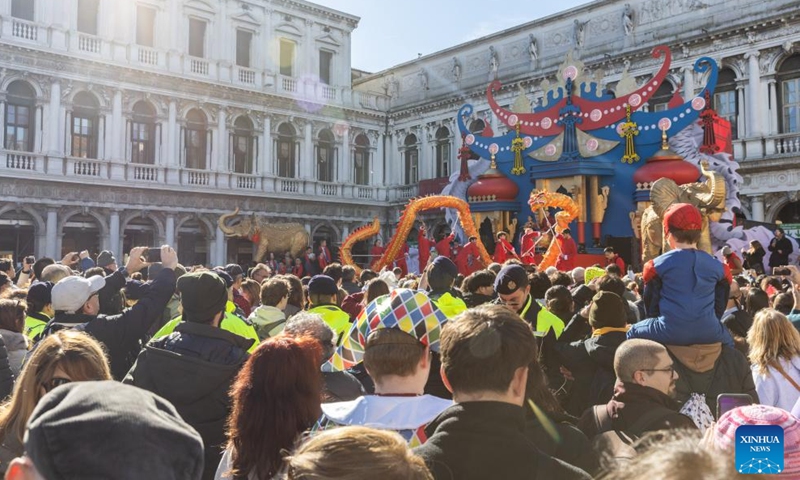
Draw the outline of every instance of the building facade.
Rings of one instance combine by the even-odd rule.
[[[468,125],[475,132],[489,124],[497,134],[504,130],[486,104],[486,85],[495,78],[505,85],[496,96],[507,107],[523,92],[534,105],[547,93],[566,57],[580,62],[597,82],[610,89],[627,77],[645,83],[659,60],[649,56],[654,45],[667,44],[673,51],[673,71],[646,108],[659,111],[677,91],[691,97],[704,80],[691,69],[695,58],[708,55],[722,67],[714,101],[718,113],[733,122],[735,159],[740,163],[744,216],[756,221],[800,223],[800,12],[793,1],[600,0],[371,74],[351,69],[351,36],[359,18],[300,0],[0,0],[0,116],[4,123],[0,141],[0,252],[56,256],[68,251],[107,248],[120,253],[135,245],[174,244],[185,264],[248,262],[253,248],[248,240],[226,239],[215,223],[220,214],[235,210],[264,216],[273,222],[301,222],[315,239],[337,244],[354,228],[380,217],[388,235],[404,201],[419,194],[437,193],[459,167],[456,111],[466,102],[477,108]],[[432,232],[445,227],[439,213],[423,218]]]

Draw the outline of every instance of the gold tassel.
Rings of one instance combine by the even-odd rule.
[[[633,137],[639,134],[637,123],[631,121],[631,109],[628,104],[626,107],[626,121],[622,125],[620,134],[625,140],[625,153],[621,160],[624,163],[632,164],[633,163],[639,161],[640,157],[635,151]]]

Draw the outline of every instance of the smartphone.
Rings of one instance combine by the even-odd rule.
[[[145,259],[148,263],[152,263],[161,262],[161,248],[159,247],[148,248]]]
[[[782,276],[791,276],[792,274],[791,270],[785,267],[774,267],[773,270],[773,275]]]
[[[29,256],[25,257],[24,262],[25,264],[30,265],[34,264],[35,262],[35,257],[31,255],[32,256]]]
[[[724,393],[717,396],[717,420],[725,413],[735,408],[748,405],[753,404],[753,398],[748,394],[728,394]]]

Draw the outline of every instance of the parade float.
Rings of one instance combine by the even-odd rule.
[[[657,45],[651,54],[662,63],[653,76],[639,85],[626,69],[614,89],[607,89],[585,74],[583,63],[569,55],[558,71],[559,84],[547,86],[542,104],[533,106],[523,91],[509,109],[503,108],[495,97],[504,88],[499,80],[490,83],[485,94],[493,115],[504,127],[505,133],[496,135],[491,128],[473,132],[466,126],[477,117],[472,105],[462,105],[456,116],[462,140],[459,156],[461,165],[440,194],[468,201],[471,219],[469,236],[463,230],[464,209],[446,211],[446,219],[463,243],[477,228],[487,245],[498,231],[506,231],[518,242],[522,224],[537,224],[549,231],[548,240],[568,226],[580,249],[578,265],[604,264],[601,247],[613,245],[629,264],[636,265],[664,251],[663,233],[658,229],[661,216],[670,203],[686,201],[699,207],[706,218],[701,248],[712,253],[726,243],[738,249],[754,238],[767,245],[771,234],[764,226],[748,230],[734,224],[734,210],[740,207],[738,193],[742,180],[732,154],[729,122],[717,116],[711,105],[719,67],[710,57],[700,57],[692,67],[705,84],[693,97],[684,99],[677,92],[664,110],[648,111],[647,105],[672,68],[670,48]],[[564,204],[533,201],[535,197],[556,199],[556,194],[571,199],[568,225],[559,213]],[[413,218],[403,215],[398,224],[399,233],[408,232]],[[553,256],[551,245],[543,245],[537,262]],[[383,263],[392,262],[391,255],[384,255]]]

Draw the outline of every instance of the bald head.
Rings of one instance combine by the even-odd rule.
[[[72,270],[68,267],[64,265],[60,264],[51,264],[44,268],[42,274],[40,280],[45,282],[49,281],[55,284],[62,279],[72,275]]]
[[[639,383],[634,381],[634,376],[635,372],[645,370],[654,369],[658,363],[663,354],[667,354],[666,348],[662,345],[654,341],[642,339],[629,339],[620,344],[615,354],[614,363],[614,368],[617,378],[622,381],[628,383]]]

